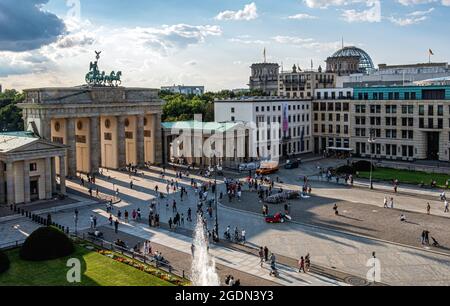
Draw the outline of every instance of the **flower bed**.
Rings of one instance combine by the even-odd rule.
[[[121,256],[111,251],[97,249],[99,250],[95,250],[100,254],[108,257],[118,262],[125,264],[142,271],[157,277],[163,280],[173,284],[177,286],[185,286],[190,285],[188,281],[161,270],[134,260],[127,257]]]

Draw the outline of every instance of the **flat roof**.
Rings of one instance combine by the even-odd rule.
[[[243,124],[242,122],[203,122],[194,120],[192,121],[165,122],[161,123],[162,127],[165,129],[192,130],[199,129],[203,130],[212,131],[224,132],[228,130],[232,129],[237,126]]]
[[[222,103],[225,102],[242,102],[240,103],[246,102],[250,103],[255,102],[281,102],[286,101],[284,102],[297,101],[305,101],[303,102],[311,101],[312,97],[308,99],[296,98],[292,98],[277,96],[253,96],[251,97],[241,97],[237,98],[219,99],[215,99],[214,102]]]

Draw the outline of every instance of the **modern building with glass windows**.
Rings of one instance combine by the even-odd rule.
[[[353,98],[348,100],[349,105],[348,112],[344,112],[339,116],[349,116],[350,142],[350,147],[356,156],[395,160],[411,161],[418,160],[433,160],[450,161],[450,86],[394,86],[390,87],[353,88]],[[322,96],[322,100],[314,100],[313,111],[318,113],[313,115],[315,130],[317,125],[323,125],[320,119],[325,115],[319,113],[322,109],[328,113],[324,117],[329,116],[328,104],[344,102],[336,98],[325,102]],[[371,134],[376,141],[371,144],[367,143]],[[320,126],[317,126],[319,135],[321,133]],[[315,140],[320,137],[315,135]],[[331,144],[326,143],[329,148]],[[340,144],[335,143],[334,147]],[[318,142],[323,143],[322,139]]]

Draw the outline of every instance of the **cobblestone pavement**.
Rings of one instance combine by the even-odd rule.
[[[223,207],[219,207],[219,216],[220,234],[224,231],[227,225],[243,227],[247,230],[247,241],[253,246],[266,245],[276,253],[292,258],[296,258],[309,252],[314,264],[342,271],[365,278],[368,270],[366,263],[374,250],[382,264],[382,282],[389,284],[404,285],[450,285],[450,257],[422,250],[406,247],[340,232],[292,223],[271,225],[266,224],[261,216],[251,213],[238,211]],[[135,208],[140,207],[144,216],[148,215],[148,204],[154,197],[154,186],[158,183],[159,190],[165,193],[166,182],[160,179],[157,168],[153,171],[145,171],[145,176],[131,178],[125,174],[117,172],[110,172],[111,179],[98,179],[97,183],[102,192],[112,193],[112,184],[119,189],[122,202],[116,205],[114,213],[119,209],[130,211]],[[99,225],[107,224],[105,209],[101,204],[80,210],[80,220],[79,228],[89,228],[89,215],[97,215],[99,219]],[[181,202],[178,193],[168,195],[170,202],[175,198],[178,205],[178,210],[186,215],[187,207],[195,207],[197,200],[189,185],[189,180],[183,180],[183,184],[188,188],[190,195]],[[60,212],[52,217],[56,222],[73,227],[73,212]],[[164,200],[159,202],[158,208],[162,221],[166,222],[173,215],[171,206],[166,209]],[[148,234],[146,227],[139,226],[133,235]],[[183,245],[183,237],[173,236],[174,243],[171,247],[177,248],[175,242]],[[134,183],[134,189],[130,190],[129,182],[132,178]],[[211,229],[214,219],[208,219],[208,225]],[[192,228],[191,224],[186,222],[185,227]],[[10,225],[7,230],[15,232]],[[173,178],[170,172],[167,177]],[[1,223],[0,228],[5,227]]]
[[[397,209],[388,209],[373,205],[345,201],[334,198],[319,196],[312,194],[310,199],[293,200],[289,201],[290,209],[289,215],[296,221],[307,224],[348,232],[421,248],[450,253],[450,237],[448,233],[450,229],[450,220],[444,217],[408,212]],[[263,203],[258,201],[256,192],[243,192],[242,202],[234,201],[230,203],[226,200],[222,201],[224,205],[257,213],[261,213]],[[426,229],[441,245],[440,249],[421,245],[421,233]],[[269,205],[269,213],[284,212],[284,204]],[[339,216],[335,215],[333,208],[334,204],[338,205]],[[407,218],[407,222],[401,222],[399,217],[403,213]]]

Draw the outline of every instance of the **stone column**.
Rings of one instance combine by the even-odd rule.
[[[52,140],[51,133],[51,120],[50,118],[42,117],[40,124],[40,137],[45,140],[50,141]]]
[[[4,163],[0,161],[0,204],[4,204],[5,202],[5,190],[4,167]]]
[[[60,162],[60,194],[63,195],[67,195],[66,188],[66,178],[65,167],[66,169],[65,160],[65,156],[60,156],[59,160]]]
[[[25,160],[23,162],[23,179],[24,199],[24,203],[29,203],[31,202],[30,195],[30,165],[29,161]]]
[[[67,150],[68,174],[67,172],[68,177],[76,177],[77,173],[76,149],[76,138],[75,123],[76,119],[74,118],[68,118],[67,120],[66,131],[66,143],[69,147]]]
[[[136,120],[137,125],[136,130],[136,145],[137,165],[140,167],[144,167],[145,157],[144,134],[144,115],[137,115]]]
[[[90,148],[90,168],[92,173],[98,173],[100,167],[101,153],[101,149],[100,126],[100,117],[91,117],[90,120],[90,140],[89,144]]]
[[[53,195],[52,190],[52,168],[51,157],[47,157],[45,160],[45,198],[46,200],[50,200],[51,199]]]
[[[14,183],[14,179],[13,162],[8,162],[6,163],[7,179],[6,177],[7,185],[7,203],[10,204],[15,204],[15,200]]]
[[[56,173],[56,159],[57,158],[53,157],[51,159],[51,172],[52,194],[56,193],[57,191]]]
[[[126,150],[125,129],[125,122],[126,116],[118,116],[117,119],[117,138],[118,160],[118,167],[119,169],[127,167],[126,166]]]
[[[154,124],[154,128],[152,132],[153,134],[154,145],[155,155],[154,153],[155,159],[155,163],[158,164],[162,164],[163,161],[162,150],[163,152],[162,141],[161,118],[161,113],[158,113],[154,115],[153,120]]]

